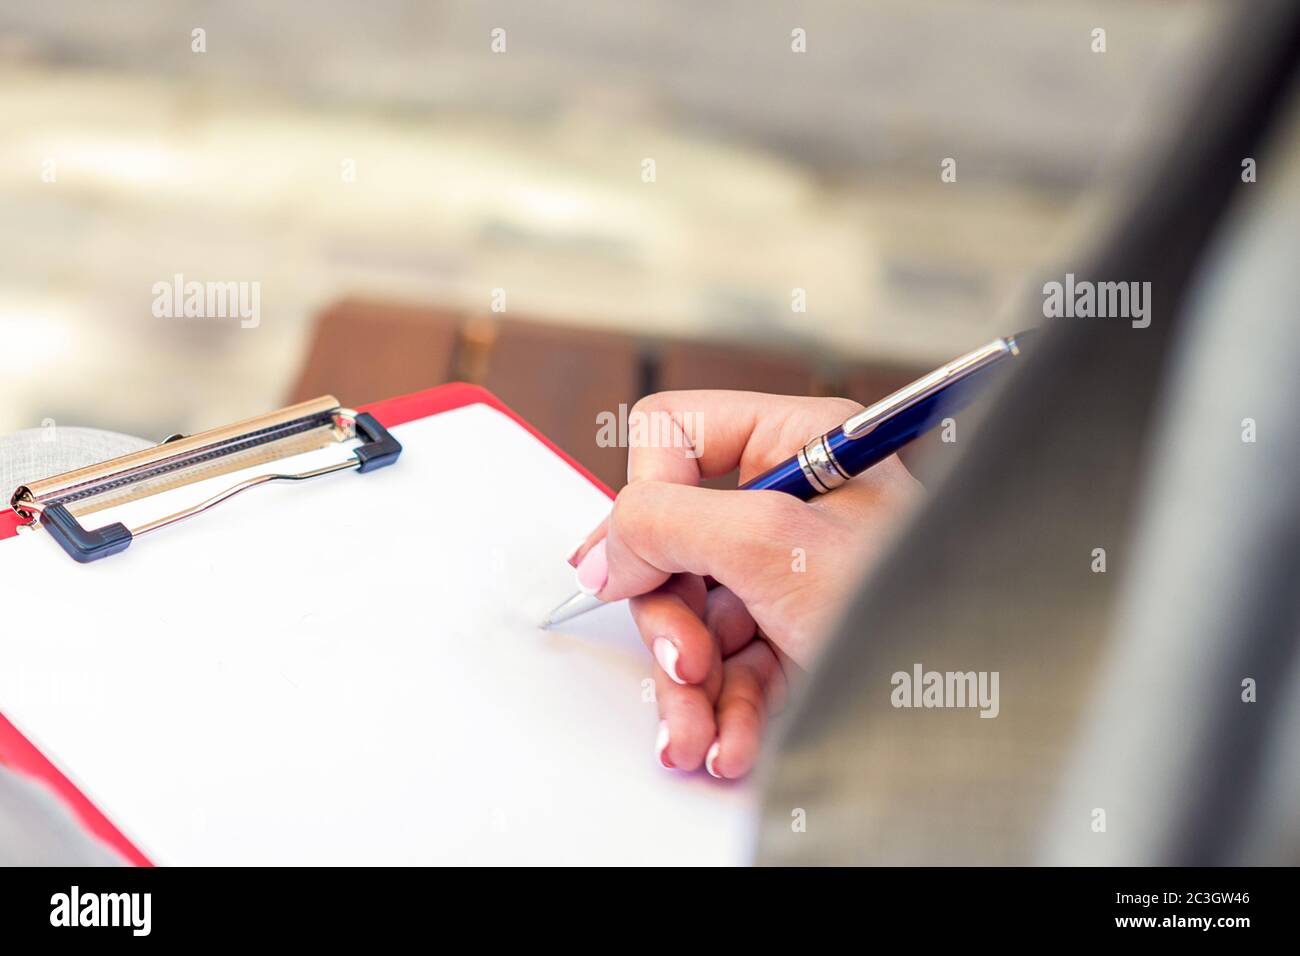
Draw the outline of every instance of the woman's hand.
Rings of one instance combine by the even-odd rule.
[[[756,759],[766,715],[779,709],[785,690],[785,671],[790,665],[807,666],[816,655],[853,588],[917,494],[919,486],[895,456],[887,459],[830,494],[807,503],[780,492],[715,490],[697,487],[700,480],[739,469],[741,484],[792,455],[810,439],[839,425],[861,406],[844,399],[789,397],[728,391],[685,391],[650,395],[633,408],[653,442],[638,442],[629,452],[629,483],[616,498],[610,517],[593,531],[572,556],[582,588],[608,602],[629,597],[636,625],[656,661],[656,688],[661,720],[657,751],[663,765],[692,771],[704,763],[715,777],[736,778],[748,772]]]

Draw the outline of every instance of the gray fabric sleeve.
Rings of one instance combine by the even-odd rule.
[[[1194,104],[1167,160],[1144,167],[1149,188],[1134,193],[1130,220],[1094,263],[1068,270],[1100,280],[1150,280],[1153,293],[1148,328],[1110,319],[1053,319],[1024,367],[998,399],[982,430],[866,583],[769,748],[757,860],[764,864],[1215,864],[1294,861],[1300,805],[1294,770],[1296,567],[1300,565],[1296,367],[1300,362],[1300,329],[1294,321],[1296,205],[1289,177],[1298,145],[1257,140],[1293,66],[1293,40],[1300,44],[1300,7],[1254,4],[1260,19],[1239,19],[1225,60]],[[999,708],[990,720],[963,706],[907,707],[893,699],[893,675],[926,672],[1000,675]],[[1225,207],[1237,214],[1231,254],[1201,248]],[[1270,182],[1242,183],[1241,158],[1257,155]],[[1192,309],[1182,301],[1193,275],[1206,281]],[[1244,418],[1257,419],[1259,440],[1242,444]],[[1242,700],[1244,678],[1258,681],[1258,701]]]
[[[1095,865],[1141,865],[1148,862],[1293,865],[1300,857],[1300,796],[1296,790],[1300,601],[1294,581],[1300,557],[1300,376],[1300,331],[1288,305],[1300,299],[1295,240],[1300,230],[1300,164],[1283,162],[1271,168],[1227,232],[1196,295],[1161,405],[1161,425],[1153,439],[1154,461],[1141,497],[1138,524],[1117,610],[1115,652],[1098,678],[1100,693],[1090,706],[1088,730],[1058,798],[1047,855],[1050,862]],[[1273,156],[1300,157],[1300,87],[1289,139]],[[1099,807],[1107,811],[1105,836],[1077,824]]]

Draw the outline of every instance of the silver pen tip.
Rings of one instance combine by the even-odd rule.
[[[603,602],[596,598],[583,592],[579,591],[552,610],[540,624],[540,629],[547,629],[554,625],[571,619],[600,606]]]

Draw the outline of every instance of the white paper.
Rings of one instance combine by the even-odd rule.
[[[566,553],[609,510],[608,498],[510,419],[485,406],[473,405],[393,428],[405,451],[392,468],[257,487],[196,518],[143,537],[121,554],[87,565],[76,564],[42,531],[0,542],[0,570],[10,595],[0,627],[0,710],[153,860],[165,864],[540,863],[719,864],[747,862],[753,799],[747,787],[662,769],[654,756],[657,707],[645,699],[651,661],[623,605],[609,606],[547,633],[536,624],[573,589]],[[162,510],[155,498],[86,519],[96,526],[134,511],[155,516]],[[212,480],[219,489],[246,476],[240,473]]]

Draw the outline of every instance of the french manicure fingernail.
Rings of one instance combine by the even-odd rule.
[[[606,553],[606,541],[603,539],[588,551],[576,568],[576,579],[579,590],[588,595],[595,595],[605,586],[608,575],[608,569]]]
[[[719,741],[715,740],[707,752],[705,760],[705,765],[709,774],[718,779],[723,779],[721,775],[715,770],[715,764],[720,752],[720,745]]]
[[[685,680],[679,675],[677,668],[679,652],[675,644],[667,638],[661,637],[655,639],[652,645],[653,653],[661,668],[678,684],[686,684]]]
[[[577,556],[586,542],[585,536],[577,545],[572,548],[566,560],[567,563],[576,568],[577,564]]]
[[[656,743],[656,752],[661,765],[667,769],[675,769],[675,765],[667,758],[666,752],[670,742],[669,733],[669,726],[667,720],[661,720],[660,723]]]

